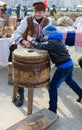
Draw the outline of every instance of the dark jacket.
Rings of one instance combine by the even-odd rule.
[[[39,43],[35,41],[35,43],[33,40],[31,44],[33,44],[31,45],[38,49],[47,50],[48,50],[49,55],[51,60],[52,60],[53,64],[54,62],[56,66],[62,65],[63,64],[70,60],[70,56],[68,51],[62,39],[63,39],[62,34],[58,32],[57,33],[53,34],[52,33],[50,37],[49,35],[48,41],[45,41],[45,39],[42,40],[41,38],[41,42],[42,42],[44,43]],[[58,33],[58,36],[57,34]]]

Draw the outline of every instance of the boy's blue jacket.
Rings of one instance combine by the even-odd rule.
[[[63,36],[61,32],[57,32],[57,30],[54,34],[50,34],[48,37],[48,40],[42,39],[37,40],[36,38],[36,40],[31,42],[31,45],[38,49],[47,50],[49,54],[50,58],[51,59],[54,64],[55,62],[56,67],[57,66],[61,65],[69,61],[70,60],[70,56],[68,51],[63,41]]]

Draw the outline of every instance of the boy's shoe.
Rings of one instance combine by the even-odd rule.
[[[77,102],[81,103],[82,99],[82,95],[81,98],[79,95],[79,99],[78,97]]]
[[[76,101],[81,103],[82,101],[82,95],[80,95]]]

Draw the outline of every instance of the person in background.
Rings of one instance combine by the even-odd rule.
[[[4,18],[4,24],[5,22],[4,26],[8,26],[9,24],[9,17],[6,11],[7,10],[6,7],[1,7],[0,10],[1,8],[1,12],[0,16],[3,20]]]
[[[20,11],[20,19],[23,20],[25,16],[25,11],[23,6],[21,6]]]
[[[58,89],[63,82],[65,81],[66,84],[78,95],[80,100],[82,99],[82,88],[80,88],[80,87],[73,78],[73,62],[67,49],[64,42],[63,41],[63,36],[61,32],[58,32],[54,25],[49,25],[45,27],[44,27],[42,31],[44,35],[44,40],[40,39],[42,43],[43,40],[43,44],[41,43],[39,43],[38,44],[37,39],[29,38],[30,42],[32,46],[38,49],[47,50],[48,50],[48,51],[50,58],[57,68],[50,82],[49,89],[49,110],[54,111],[52,112],[57,113],[57,109],[58,95]]]
[[[24,7],[24,13],[25,11],[24,16],[25,16],[29,15],[26,13],[28,13],[27,8],[26,6],[22,6]]]
[[[51,24],[49,20],[44,16],[45,14],[45,6],[43,2],[37,2],[33,3],[33,9],[34,15],[32,16],[25,17],[24,20],[21,21],[21,23],[17,29],[14,33],[13,36],[16,41],[21,45],[22,45],[26,46],[30,48],[31,46],[29,42],[27,36],[28,38],[28,35],[34,38],[42,38],[43,36],[42,32],[42,28],[49,24]],[[24,101],[24,88],[20,87],[19,86],[17,97],[15,101],[14,100],[14,104],[18,107],[22,106]]]
[[[16,10],[17,18],[20,18],[20,12],[21,4],[17,4],[19,5],[16,7]]]
[[[9,18],[12,14],[12,10],[8,5],[6,8],[6,12]]]
[[[53,4],[51,11],[50,12],[50,16],[54,17],[54,20],[57,20],[58,18],[58,14],[56,10],[56,6],[54,5]]]

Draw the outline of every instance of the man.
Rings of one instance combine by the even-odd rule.
[[[29,38],[30,42],[31,40],[31,45],[36,48],[38,49],[47,50],[48,50],[48,51],[50,58],[54,64],[55,64],[57,68],[50,82],[49,89],[49,99],[50,97],[49,106],[49,110],[54,111],[52,112],[57,113],[57,109],[58,95],[58,89],[63,82],[65,81],[65,82],[79,97],[80,98],[76,101],[80,102],[82,98],[82,89],[80,87],[73,78],[73,62],[67,49],[64,42],[63,41],[63,37],[62,33],[57,31],[55,27],[51,25],[49,25],[43,28],[44,39],[42,40],[41,38],[41,42],[44,41],[43,44],[41,43],[38,44],[37,39],[35,39]]]
[[[20,18],[20,12],[21,4],[17,4],[19,5],[16,7],[16,10],[17,18]]]
[[[33,8],[34,14],[33,16],[25,17],[24,20],[22,20],[20,25],[15,32],[13,36],[14,36],[15,40],[19,41],[17,42],[24,45],[28,47],[31,47],[31,44],[30,46],[27,36],[28,38],[28,35],[33,37],[34,38],[39,38],[43,37],[42,30],[42,28],[48,24],[50,24],[49,20],[45,17],[44,18],[45,10],[45,4],[44,6],[43,2],[36,2],[33,4]],[[23,105],[24,97],[24,89],[20,87],[19,87],[18,91],[18,95],[15,101],[14,102],[17,107],[19,107]]]

